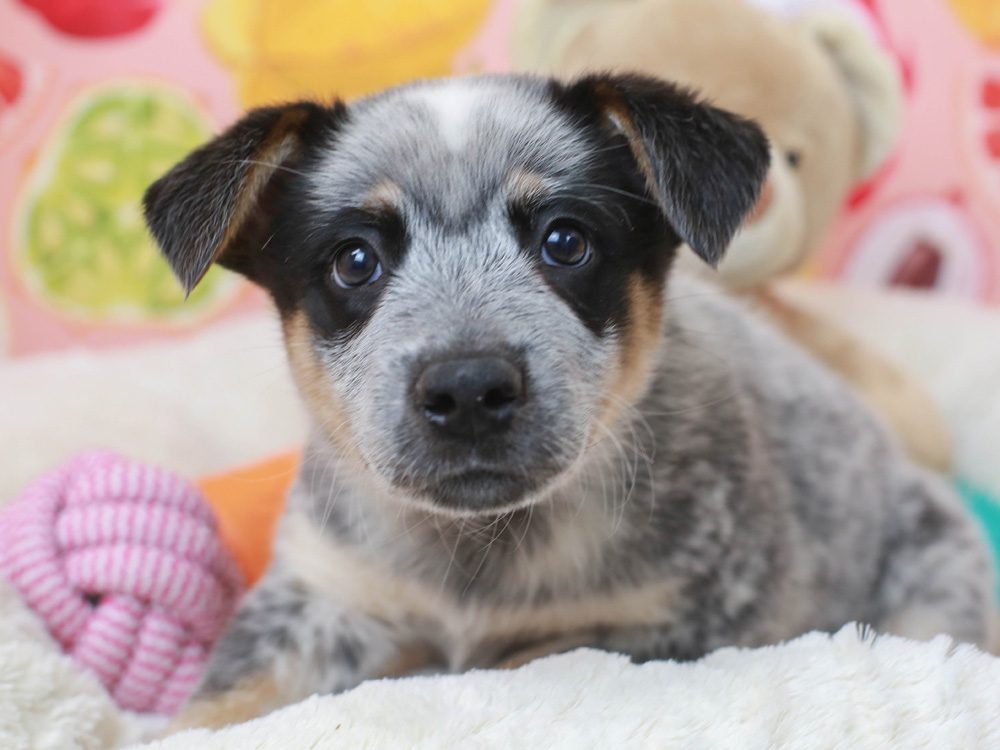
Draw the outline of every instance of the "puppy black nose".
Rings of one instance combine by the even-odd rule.
[[[477,437],[497,432],[507,427],[523,400],[523,377],[520,369],[506,358],[493,356],[443,360],[428,365],[419,375],[415,384],[416,407],[432,425],[447,433],[459,437]]]

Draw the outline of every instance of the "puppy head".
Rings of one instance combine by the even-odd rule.
[[[367,477],[392,494],[445,513],[494,513],[531,502],[575,471],[585,453],[645,389],[659,347],[665,279],[675,250],[684,240],[708,263],[715,264],[753,202],[767,168],[767,143],[757,127],[657,80],[626,76],[591,76],[569,84],[525,77],[486,77],[411,84],[347,106],[300,103],[254,111],[150,186],[145,202],[148,223],[181,281],[190,291],[214,261],[245,275],[269,291],[282,317],[292,370],[327,440]]]

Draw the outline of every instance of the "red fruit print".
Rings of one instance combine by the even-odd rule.
[[[52,27],[70,36],[86,38],[107,38],[134,32],[146,25],[160,9],[164,0],[19,0],[23,4],[40,13]]]
[[[983,82],[981,90],[981,98],[982,106],[989,109],[1000,109],[1000,79],[992,78],[988,78]]]
[[[22,72],[13,60],[0,53],[0,111],[16,103],[23,91],[24,80]]]
[[[960,140],[963,173],[967,170],[968,182],[964,187],[967,192],[989,203],[988,210],[991,216],[988,225],[996,230],[1000,225],[995,221],[1000,211],[1000,67],[999,60],[990,60],[978,70],[955,69],[955,77],[966,76],[963,95],[955,105],[960,119],[956,134]],[[995,236],[991,241],[995,246],[998,240]]]
[[[988,155],[994,160],[1000,160],[1000,127],[989,131],[985,134],[984,142]]]

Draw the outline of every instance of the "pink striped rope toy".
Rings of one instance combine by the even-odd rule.
[[[241,575],[229,551],[222,545],[212,510],[197,488],[173,473],[106,452],[85,453],[32,483],[19,498],[0,512],[0,570],[42,620],[63,649],[80,664],[96,673],[120,707],[140,713],[174,714],[199,681],[208,652],[228,620],[244,587]]]

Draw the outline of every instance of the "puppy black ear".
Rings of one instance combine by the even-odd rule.
[[[578,80],[571,88],[595,102],[608,122],[625,136],[652,195],[677,233],[703,260],[714,266],[721,260],[732,237],[755,204],[769,167],[769,149],[766,137],[755,123],[702,102],[691,92],[657,79],[638,75],[591,75]]]
[[[327,108],[310,102],[253,110],[223,133],[193,152],[147,189],[143,201],[147,225],[188,294],[206,274],[213,262],[251,276],[248,264],[263,245],[270,218],[265,198],[280,175],[290,173],[308,138],[308,131],[328,122],[344,105]]]

